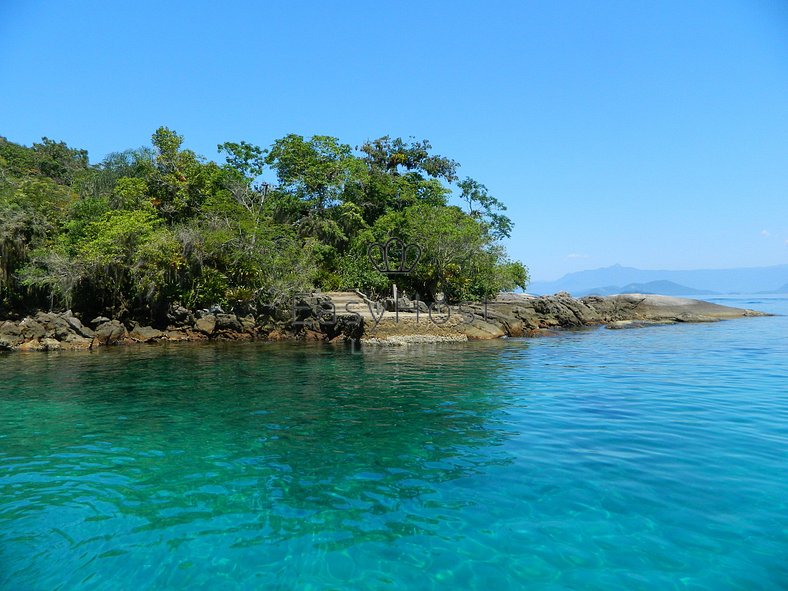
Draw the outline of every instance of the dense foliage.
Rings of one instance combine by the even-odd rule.
[[[476,299],[527,284],[527,271],[521,263],[508,260],[499,240],[510,235],[512,222],[501,212],[506,208],[477,181],[457,178],[457,162],[431,153],[430,143],[382,137],[354,149],[332,137],[287,135],[266,149],[244,142],[218,145],[225,162],[218,165],[182,147],[182,137],[163,126],[153,134],[151,147],[110,154],[98,165],[90,165],[87,153],[47,139],[28,148],[0,138],[0,316],[45,307],[70,307],[83,312],[158,320],[174,302],[195,309],[216,305],[253,310],[286,302],[295,292],[357,288],[377,295],[389,290],[392,278],[378,271],[368,257],[369,245],[396,236],[420,246],[421,256],[412,272],[395,278],[406,293],[430,300],[442,294],[451,301]],[[467,211],[448,204],[454,186]],[[276,185],[260,182],[266,169],[277,178]]]

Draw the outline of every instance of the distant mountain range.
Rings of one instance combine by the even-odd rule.
[[[676,295],[720,295],[716,292],[705,290],[700,290],[678,284],[671,281],[659,280],[645,283],[632,283],[621,287],[611,286],[595,288],[581,292],[575,293],[576,296],[595,295],[606,295],[636,293],[645,294]]]
[[[788,283],[787,283],[775,290],[771,290],[762,292],[757,292],[759,293],[772,294],[788,294]]]
[[[729,269],[711,269],[676,271],[666,270],[645,270],[618,265],[597,269],[570,273],[555,281],[534,281],[528,288],[528,293],[541,294],[550,294],[565,290],[577,296],[593,293],[604,295],[615,293],[656,293],[666,295],[702,295],[744,293],[788,293],[788,264],[776,266]]]

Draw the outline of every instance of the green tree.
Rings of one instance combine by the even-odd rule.
[[[476,219],[483,219],[489,226],[493,235],[496,239],[507,238],[511,237],[512,224],[511,220],[500,212],[505,211],[506,207],[501,201],[489,194],[486,186],[469,177],[457,183],[461,191],[460,197],[468,204],[469,214]]]
[[[40,144],[33,143],[34,162],[41,174],[60,184],[71,185],[78,173],[87,169],[89,164],[87,151],[69,148],[64,142],[56,142],[45,137]]]
[[[421,255],[412,273],[397,278],[398,285],[418,294],[423,300],[434,301],[441,293],[449,302],[454,302],[491,297],[503,290],[511,290],[518,286],[524,288],[527,280],[527,272],[523,266],[516,267],[506,258],[504,248],[496,244],[487,226],[457,207],[418,204],[400,212],[392,212],[380,218],[373,229],[381,243],[389,236],[399,237],[408,244],[418,244]]]

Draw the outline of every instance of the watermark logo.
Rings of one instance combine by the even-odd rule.
[[[416,243],[406,243],[398,237],[391,237],[384,242],[373,242],[367,246],[367,256],[374,269],[383,274],[390,276],[404,276],[413,272],[423,253],[422,247]],[[419,323],[420,317],[426,314],[432,323],[438,325],[446,324],[450,320],[452,309],[445,300],[432,302],[428,305],[420,300],[417,294],[414,300],[409,300],[409,306],[404,310],[400,310],[400,295],[396,284],[392,284],[394,320],[398,323],[400,311],[415,313],[415,322]],[[334,303],[324,301],[317,305],[309,304],[307,298],[311,298],[313,294],[302,293],[296,294],[293,304],[293,326],[305,326],[308,322],[304,317],[304,313],[315,318],[322,325],[334,325],[339,321]],[[354,300],[346,302],[345,311],[350,317],[349,322],[361,323],[362,317],[357,310],[353,310],[350,306],[365,305],[373,322],[373,327],[377,327],[387,310],[384,301]],[[467,308],[472,302],[460,302],[456,311],[462,319],[459,323],[472,323],[478,316]],[[488,320],[487,308],[488,301],[484,298],[482,319]]]
[[[392,237],[384,243],[375,242],[370,244],[367,249],[367,255],[371,264],[378,272],[389,275],[405,275],[412,272],[420,260],[422,253],[422,249],[417,243],[407,244],[397,237]]]

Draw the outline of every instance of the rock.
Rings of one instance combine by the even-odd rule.
[[[166,334],[167,340],[172,341],[189,341],[189,336],[185,331],[179,330],[168,330]]]
[[[14,322],[8,321],[0,323],[0,349],[11,350],[26,340],[22,335],[22,330],[19,325]]]
[[[152,327],[136,324],[129,333],[129,336],[132,340],[140,342],[151,342],[163,338],[164,334],[163,332]]]
[[[582,302],[594,309],[605,322],[611,322],[621,320],[669,320],[682,322],[705,322],[717,320],[739,318],[750,316],[762,316],[766,314],[755,311],[725,306],[694,299],[642,294],[625,294],[604,297],[594,296],[582,298]]]
[[[238,321],[239,321],[243,330],[249,332],[253,332],[257,325],[255,318],[251,314],[246,316],[238,317]]]
[[[94,344],[101,345],[113,345],[122,343],[128,340],[128,334],[125,326],[116,320],[112,320],[103,323],[97,326],[94,337]]]
[[[324,333],[326,339],[335,343],[338,339],[343,339],[348,340],[361,338],[364,333],[364,318],[355,314],[342,314],[335,317],[334,322],[321,324],[317,327],[312,326],[315,331]]]
[[[80,320],[72,315],[64,315],[66,321],[74,332],[83,337],[92,338],[95,334],[93,330],[83,325]]]
[[[35,351],[42,351],[46,350],[46,346],[41,343],[38,339],[33,339],[23,343],[17,347],[18,351],[26,352]]]
[[[240,322],[234,314],[228,314],[220,313],[215,316],[216,320],[214,330],[221,330],[226,331],[241,332],[244,330]]]
[[[254,339],[254,335],[247,332],[222,331],[222,332],[217,333],[216,338],[220,340],[245,341],[249,341]]]
[[[466,342],[470,339],[465,335],[445,335],[420,334],[416,335],[392,335],[381,338],[375,337],[370,337],[361,339],[361,343],[365,345],[390,346],[400,347],[401,346],[456,342]]]
[[[189,330],[187,329],[185,332],[187,336],[187,341],[205,341],[209,339],[209,336],[201,332]]]
[[[275,341],[279,341],[288,340],[292,337],[284,331],[280,329],[272,329],[267,336],[268,340]]]
[[[304,340],[309,341],[321,341],[326,339],[326,335],[321,332],[313,330],[307,329],[303,335]]]
[[[175,304],[171,305],[167,314],[167,318],[169,322],[175,325],[193,325],[194,319],[191,311],[176,302]]]
[[[110,319],[104,316],[99,316],[90,321],[90,324],[96,329],[99,325],[110,321]]]
[[[406,297],[400,297],[399,296],[396,307],[394,299],[390,297],[383,300],[383,307],[386,312],[393,312],[397,311],[405,313],[410,312],[415,313],[417,310],[422,313],[428,313],[429,307],[426,303],[420,300],[411,300]]]
[[[32,318],[26,318],[18,325],[21,331],[21,335],[27,340],[35,339],[36,340],[46,337],[46,330],[44,326]]]
[[[207,314],[202,316],[195,321],[195,329],[200,332],[206,335],[212,335],[216,327],[216,317],[211,314]]]
[[[46,351],[56,351],[62,348],[60,341],[52,338],[45,338],[41,340],[41,344]]]
[[[75,336],[67,341],[65,344],[61,343],[61,348],[69,350],[86,350],[90,349],[93,341],[93,339],[89,338],[79,337]]]
[[[463,324],[458,327],[466,336],[468,339],[479,340],[495,339],[503,336],[507,333],[500,324],[484,320],[480,318],[476,318],[470,323]]]
[[[53,313],[48,313],[40,312],[35,316],[35,320],[45,328],[46,337],[55,339],[59,341],[63,341],[73,334],[73,328],[66,318],[60,315]]]

